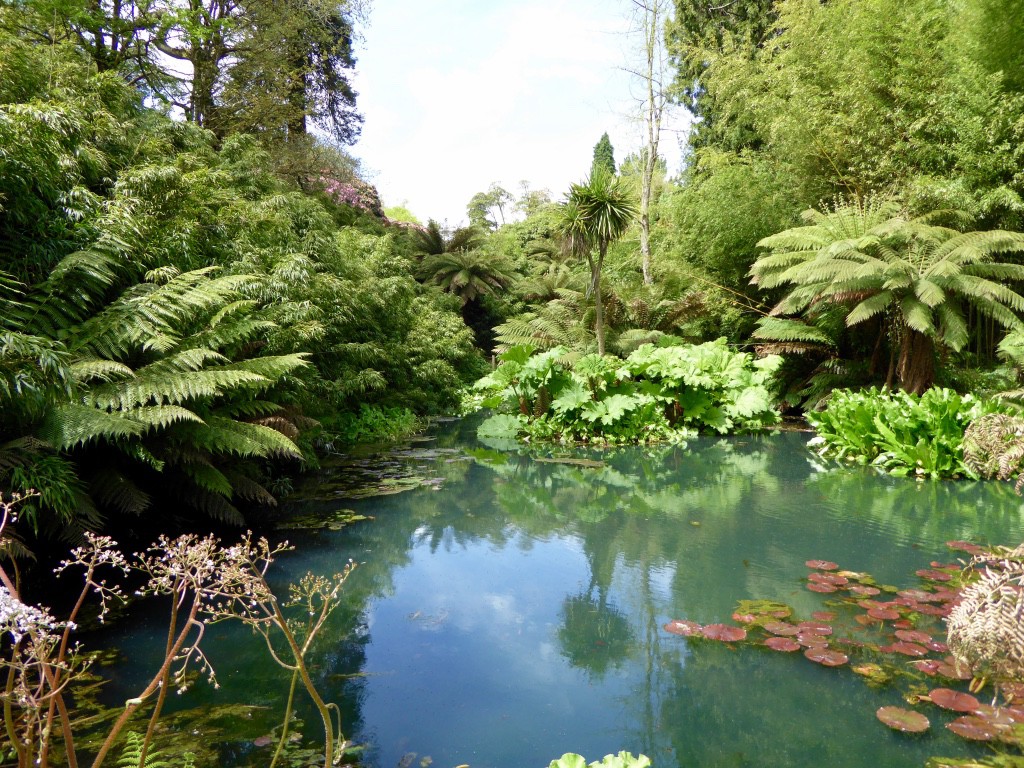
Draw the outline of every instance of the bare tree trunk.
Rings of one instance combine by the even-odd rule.
[[[598,354],[605,355],[605,337],[603,300],[601,288],[601,273],[604,259],[606,254],[607,244],[602,241],[599,246],[599,254],[597,264],[592,276],[593,282],[593,291],[595,303],[595,329],[598,345]]]
[[[640,73],[645,85],[644,123],[646,132],[641,179],[640,208],[640,244],[643,279],[646,285],[653,284],[652,263],[650,237],[651,226],[650,211],[657,168],[662,117],[667,100],[663,82],[666,70],[666,59],[664,45],[664,0],[633,0],[640,18],[640,23],[644,38],[644,71]]]

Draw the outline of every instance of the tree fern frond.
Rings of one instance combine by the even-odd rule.
[[[257,424],[235,421],[225,417],[212,416],[207,418],[204,425],[191,424],[183,425],[196,444],[214,453],[222,453],[252,457],[266,457],[278,455],[302,459],[301,452],[293,442],[276,430]]]
[[[117,470],[109,467],[103,467],[94,474],[89,483],[89,489],[94,498],[103,505],[111,507],[123,513],[132,514],[140,514],[148,508],[151,502],[150,496],[144,492],[134,483]]]
[[[235,497],[269,506],[277,506],[277,499],[263,485],[252,478],[239,472],[233,472],[225,471],[225,474],[231,483]]]
[[[115,440],[137,437],[145,431],[144,425],[117,413],[110,412],[79,403],[65,403],[53,407],[47,414],[38,431],[38,436],[56,449],[65,450],[105,440]]]
[[[263,388],[272,383],[265,377],[253,372],[242,370],[211,369],[162,375],[138,375],[130,380],[105,384],[94,388],[86,395],[86,402],[100,409],[124,411],[145,405],[177,405],[201,398],[218,396],[234,390],[256,387]]]
[[[108,382],[118,379],[134,376],[132,369],[122,363],[110,360],[95,358],[81,359],[71,364],[70,369],[71,374],[75,381],[81,384],[96,381]]]
[[[801,342],[807,344],[834,346],[834,342],[829,335],[820,329],[802,321],[788,318],[766,317],[760,319],[757,324],[757,329],[751,334],[754,338],[767,341],[788,343],[795,342]]]
[[[881,313],[885,312],[892,303],[894,299],[893,295],[891,291],[885,290],[875,294],[859,302],[850,312],[847,316],[846,321],[847,325],[851,326],[867,320]]]
[[[230,498],[233,493],[233,486],[226,476],[209,461],[205,460],[177,464],[178,469],[186,475],[191,481],[204,490],[221,495],[226,498]]]

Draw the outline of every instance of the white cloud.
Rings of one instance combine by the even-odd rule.
[[[359,63],[360,108],[366,116],[363,137],[353,150],[371,171],[387,205],[406,202],[417,215],[456,223],[465,218],[465,206],[472,195],[497,181],[514,191],[523,178],[535,188],[549,188],[556,197],[588,172],[593,146],[603,132],[609,131],[619,159],[639,145],[638,133],[622,116],[630,106],[629,79],[621,70],[625,57],[628,4],[627,0],[532,0],[528,2],[447,0],[428,4],[411,0],[377,0]]]

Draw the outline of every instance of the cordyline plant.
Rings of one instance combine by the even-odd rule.
[[[321,699],[304,660],[316,636],[339,601],[340,591],[355,565],[352,561],[330,579],[309,574],[291,588],[288,602],[280,603],[266,582],[266,573],[275,556],[289,548],[287,542],[274,546],[247,533],[237,545],[225,547],[213,536],[186,535],[173,539],[163,536],[144,552],[125,557],[111,538],[92,535],[55,570],[60,574],[80,567],[84,572],[82,589],[67,619],[60,622],[45,609],[23,603],[16,582],[0,564],[0,631],[3,635],[3,654],[0,665],[4,686],[1,698],[5,733],[17,756],[19,768],[50,765],[51,740],[59,728],[69,768],[79,767],[71,721],[64,697],[88,666],[78,647],[70,642],[78,616],[91,593],[99,601],[99,620],[104,621],[112,602],[125,600],[119,585],[107,583],[106,572],[140,573],[145,580],[137,595],[171,597],[164,660],[139,695],[128,700],[93,759],[93,768],[101,766],[134,714],[151,703],[152,708],[139,752],[139,766],[145,765],[167,694],[173,686],[180,694],[189,686],[188,670],[195,668],[217,687],[216,672],[200,646],[208,624],[232,619],[242,621],[264,638],[273,660],[292,673],[282,735],[271,765],[276,764],[286,743],[297,685],[301,681],[322,719],[325,732],[324,768],[337,764],[349,743],[342,737],[339,708]],[[7,500],[0,498],[0,544],[5,549],[10,539],[5,528],[15,520],[15,508],[26,497],[14,496]],[[302,608],[303,620],[288,619],[285,609]]]

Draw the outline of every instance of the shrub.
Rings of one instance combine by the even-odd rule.
[[[512,436],[524,433],[532,439],[612,443],[642,443],[678,439],[703,431],[725,433],[760,429],[777,421],[770,381],[782,358],[775,356],[755,360],[750,354],[735,352],[722,339],[699,345],[654,346],[646,343],[624,360],[610,356],[588,355],[571,362],[566,349],[561,347],[536,354],[531,346],[515,346],[503,355],[498,369],[475,384],[483,406],[515,412],[514,420],[502,413],[481,425],[482,433],[491,436]]]

